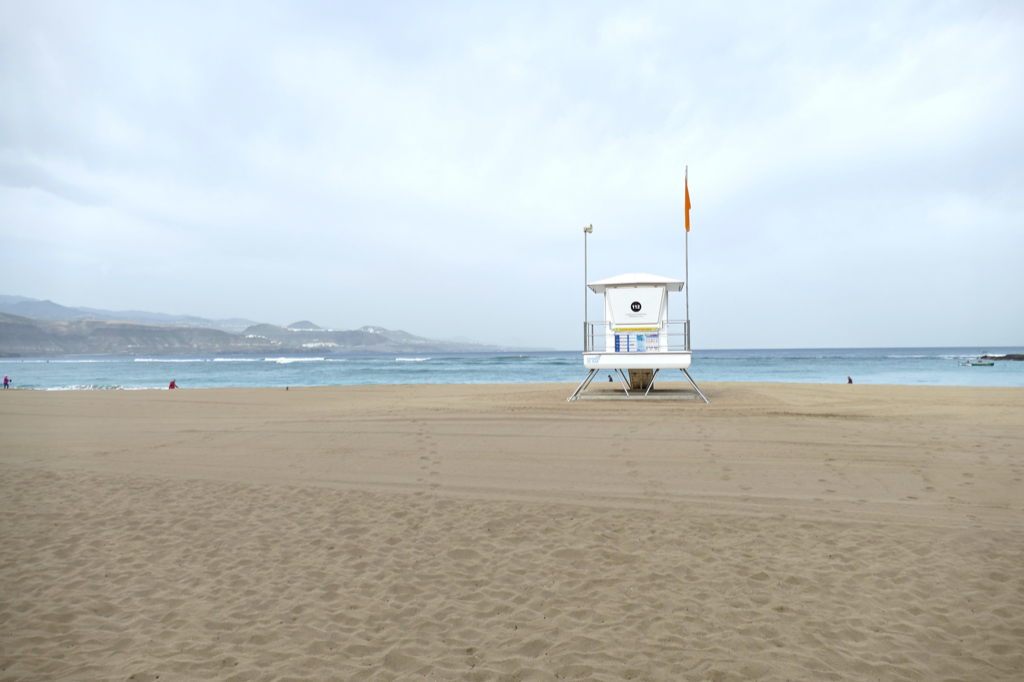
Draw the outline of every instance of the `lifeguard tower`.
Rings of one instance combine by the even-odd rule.
[[[604,295],[604,319],[600,321],[585,321],[583,362],[589,373],[573,394],[568,398],[569,402],[582,398],[611,398],[615,395],[588,395],[583,393],[603,369],[615,374],[626,398],[689,398],[699,396],[705,403],[709,402],[687,371],[691,363],[690,334],[689,320],[669,320],[669,294],[683,291],[684,281],[648,274],[626,274],[586,284],[592,292]],[[689,391],[651,391],[661,370],[680,370],[696,392],[696,396]]]

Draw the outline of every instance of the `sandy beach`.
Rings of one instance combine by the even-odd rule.
[[[534,384],[151,391],[0,391],[0,680],[556,680],[1024,680],[1024,389],[764,384],[702,384],[711,401],[565,402],[572,385]]]

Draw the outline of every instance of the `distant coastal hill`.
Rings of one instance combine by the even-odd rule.
[[[308,331],[320,331],[323,329],[315,324],[309,321],[304,320],[288,325],[287,329],[291,330]]]
[[[139,355],[158,354],[259,353],[269,349],[270,345],[214,329],[150,325],[138,323],[90,319],[63,321],[42,320],[0,313],[0,357],[68,355]]]
[[[431,340],[401,331],[368,326],[355,330],[328,330],[306,320],[283,327],[238,319],[213,321],[190,316],[178,316],[132,311],[126,313],[67,307],[51,302],[2,295],[0,299],[0,357],[75,355],[161,355],[322,354],[361,352],[464,352],[498,350],[496,346]],[[181,324],[144,322],[139,320],[178,320]],[[249,323],[238,328],[239,321]]]
[[[64,306],[48,300],[43,301],[19,296],[0,295],[0,312],[34,319],[56,321],[70,321],[87,319],[142,323],[142,324],[213,329],[237,334],[257,322],[248,319],[236,318],[214,320],[188,315],[175,315],[137,311],[120,311]]]

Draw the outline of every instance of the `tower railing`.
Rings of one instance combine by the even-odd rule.
[[[664,352],[679,352],[690,351],[690,320],[671,320],[655,325],[620,326],[618,332],[605,320],[584,322],[584,352],[609,352],[642,354]],[[619,351],[607,350],[615,347],[615,335],[656,334],[658,335],[658,347],[647,348],[645,342],[645,350],[635,351],[623,350]],[[668,340],[663,348],[661,343],[662,339]],[[653,331],[637,331],[639,330],[655,330]],[[630,347],[628,343],[625,347]]]

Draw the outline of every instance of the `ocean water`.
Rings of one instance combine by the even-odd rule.
[[[555,352],[306,356],[158,357],[102,357],[0,358],[0,375],[10,375],[15,388],[49,390],[140,389],[165,389],[173,378],[180,388],[317,386],[324,385],[520,383],[537,382],[578,382],[586,376],[580,352]],[[1002,361],[991,367],[960,367],[957,362],[984,354],[1024,353],[1024,348],[975,347],[971,348],[809,349],[785,350],[696,350],[690,372],[696,381],[727,381],[845,383],[848,375],[857,383],[879,384],[974,386],[1024,386],[1024,362]]]

